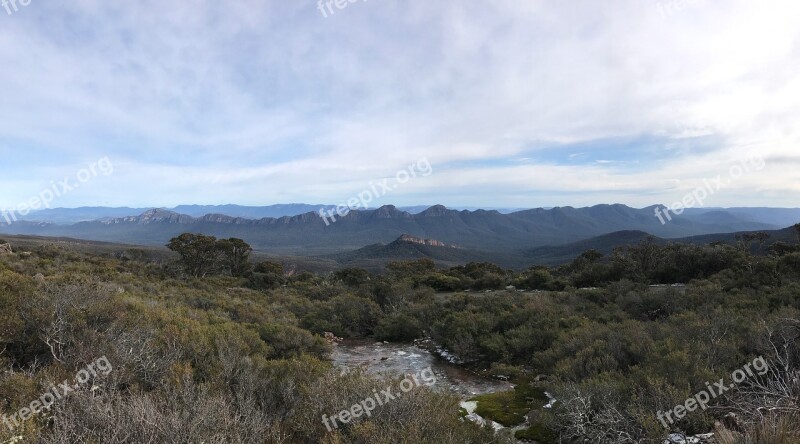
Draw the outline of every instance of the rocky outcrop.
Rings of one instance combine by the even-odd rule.
[[[688,436],[683,434],[675,434],[671,434],[662,444],[714,444],[714,433],[692,436]]]
[[[217,223],[236,224],[240,224],[251,223],[253,222],[245,218],[233,217],[221,214],[208,214],[196,220],[200,222]]]
[[[189,216],[162,209],[151,209],[138,216],[132,216],[128,217],[103,219],[98,222],[108,225],[114,225],[126,223],[142,224],[163,223],[184,224],[193,222],[195,219]]]
[[[4,255],[13,254],[13,251],[11,245],[7,243],[3,244],[0,244],[0,255]]]
[[[442,247],[446,247],[447,245],[440,241],[415,237],[407,234],[404,234],[397,239],[397,241],[402,242],[406,242],[424,245]]]
[[[416,244],[430,246],[439,247],[460,248],[453,245],[446,244],[443,242],[437,240],[427,239],[420,238],[406,234],[404,234],[397,239],[396,242],[403,242],[412,243]]]

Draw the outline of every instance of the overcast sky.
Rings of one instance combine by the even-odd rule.
[[[796,0],[633,0],[629,1],[565,0],[366,0],[328,8],[311,0],[262,0],[210,1],[32,0],[26,7],[18,4],[0,11],[0,206],[14,207],[106,156],[114,166],[113,174],[100,174],[54,200],[52,206],[170,206],[185,204],[341,203],[426,158],[434,172],[398,185],[373,204],[526,207],[622,203],[638,207],[680,200],[687,192],[721,175],[727,184],[707,198],[706,206],[800,206],[800,3]],[[730,178],[731,166],[751,158],[764,159],[763,168],[746,168]]]

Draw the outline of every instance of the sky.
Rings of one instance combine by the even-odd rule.
[[[372,193],[370,204],[514,207],[586,206],[617,202],[636,207],[677,202],[702,186],[708,195],[701,205],[712,207],[752,206],[799,207],[800,187],[800,3],[795,0],[546,0],[364,0],[331,2],[311,0],[164,1],[78,0],[19,0],[0,9],[0,208],[18,208],[42,197],[50,207],[108,206],[167,207],[183,204],[341,203]]]

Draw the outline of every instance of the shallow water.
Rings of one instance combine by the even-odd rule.
[[[383,374],[387,373],[400,376],[418,373],[430,367],[437,379],[434,387],[450,391],[457,394],[465,400],[477,395],[509,390],[513,388],[512,384],[482,377],[438,357],[428,351],[411,344],[386,343],[362,340],[347,340],[334,347],[332,359],[336,366],[345,369],[361,368],[372,374]]]

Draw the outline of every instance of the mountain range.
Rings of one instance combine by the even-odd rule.
[[[161,208],[165,210],[194,217],[201,217],[208,214],[223,214],[228,216],[254,219],[269,218],[278,218],[286,216],[295,216],[311,212],[328,211],[335,211],[337,205],[293,203],[294,204],[280,204],[265,206],[245,206],[232,204],[222,205],[181,205],[171,208]],[[51,208],[34,211],[24,216],[17,215],[17,220],[32,222],[44,222],[62,225],[67,225],[106,218],[114,218],[138,216],[152,208],[112,207],[80,207],[78,208]],[[399,207],[400,210],[413,214],[418,214],[431,206],[417,205],[418,206]],[[518,208],[488,208],[506,214],[522,210]],[[479,210],[475,207],[454,207],[459,210]]]
[[[329,257],[346,262],[387,257],[416,257],[420,255],[442,255],[441,261],[485,260],[517,265],[529,262],[551,262],[568,258],[577,249],[593,243],[603,244],[603,236],[611,236],[612,241],[604,241],[609,245],[616,245],[627,236],[634,240],[644,235],[652,235],[665,239],[683,239],[696,236],[752,231],[777,230],[800,221],[800,209],[692,209],[664,224],[655,216],[656,206],[638,209],[619,204],[577,208],[570,207],[542,208],[503,213],[496,210],[453,210],[437,204],[415,214],[389,205],[371,210],[354,210],[341,217],[332,212],[324,220],[318,212],[321,205],[292,204],[281,207],[226,207],[180,206],[191,214],[161,209],[149,209],[137,215],[117,216],[118,212],[133,210],[106,208],[83,209],[83,214],[105,213],[110,215],[95,220],[66,224],[56,222],[24,221],[0,225],[1,233],[46,236],[60,236],[90,240],[156,246],[163,246],[173,237],[185,232],[202,233],[219,237],[238,237],[248,242],[258,251],[281,255]],[[314,211],[290,216],[252,218],[216,213],[195,216],[211,208],[242,212],[290,212],[313,206]],[[415,243],[411,239],[435,239],[436,243]]]

